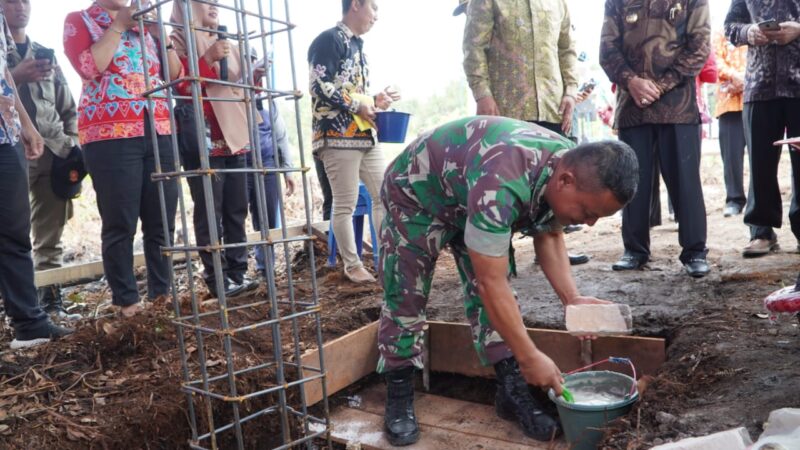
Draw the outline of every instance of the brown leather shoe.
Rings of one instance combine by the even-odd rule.
[[[376,282],[376,280],[363,266],[349,270],[345,270],[344,273],[345,277],[349,279],[352,283],[363,284]]]
[[[752,239],[744,248],[742,252],[743,257],[747,258],[751,258],[763,256],[773,251],[776,251],[780,248],[777,242],[777,238],[773,239],[767,239],[759,238],[757,239]]]

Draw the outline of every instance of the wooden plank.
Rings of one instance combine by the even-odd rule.
[[[544,443],[527,438],[515,423],[503,420],[497,417],[492,406],[472,403],[429,394],[417,393],[415,401],[415,407],[421,430],[421,438],[412,448],[423,450],[477,449],[496,449],[500,450],[525,448],[534,449],[565,449],[566,445],[561,437],[552,443]],[[360,403],[335,409],[331,415],[333,430],[332,437],[340,443],[359,443],[363,449],[393,449],[383,435],[383,419],[385,395],[385,387],[381,384],[369,388],[359,393]]]
[[[470,325],[432,321],[428,323],[430,330],[430,349],[431,357],[430,366],[432,371],[456,373],[469,376],[494,377],[494,370],[490,367],[485,367],[480,364],[473,346]],[[663,339],[622,336],[618,337],[601,337],[592,342],[591,355],[593,361],[599,361],[609,356],[630,357],[641,374],[654,374],[665,360],[665,344]],[[581,341],[564,331],[556,330],[528,329],[528,333],[539,349],[552,358],[562,371],[567,372],[584,366],[581,360]],[[618,365],[608,365],[607,370],[628,371]]]
[[[660,338],[654,338],[623,336],[610,337],[612,336],[599,338],[593,342],[593,361],[600,361],[610,356],[630,358],[637,370],[637,376],[645,375],[655,375],[666,359],[665,340]],[[598,365],[596,370],[612,370],[630,374],[629,367],[616,364],[607,364]]]
[[[329,396],[343,389],[376,370],[378,358],[377,339],[378,325],[377,321],[323,345],[323,352],[325,359],[327,390]],[[322,400],[322,382],[317,380],[304,384],[307,405],[312,405]],[[319,354],[316,349],[305,354],[301,358],[304,366],[319,368]]]
[[[65,284],[85,280],[96,279],[102,276],[104,273],[102,261],[94,261],[85,263],[69,265],[60,268],[41,271],[36,271],[34,280],[36,287],[46,286],[56,284]],[[302,236],[307,234],[305,225],[295,225],[287,228],[287,237],[290,238]],[[145,262],[143,253],[134,253],[134,267],[143,266]],[[270,232],[270,239],[282,239],[282,229],[272,229]],[[312,224],[312,230],[319,229],[327,229],[330,221],[325,221]],[[252,232],[247,235],[248,242],[252,242],[260,240],[260,232]],[[184,261],[184,253],[175,254],[174,261]],[[196,252],[191,252],[193,259],[197,257]]]

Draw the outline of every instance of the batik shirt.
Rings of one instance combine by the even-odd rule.
[[[453,121],[424,134],[408,146],[389,167],[385,184],[386,196],[385,203],[389,209],[400,209],[400,215],[414,221],[437,220],[448,226],[464,231],[464,240],[467,247],[479,253],[491,256],[507,255],[511,234],[517,230],[533,235],[561,229],[544,197],[547,184],[553,174],[563,152],[575,145],[571,141],[534,124],[502,117],[478,116]]]
[[[741,112],[743,108],[743,88],[735,88],[732,81],[735,77],[743,82],[745,74],[748,46],[734,46],[722,33],[716,32],[713,36],[712,43],[716,56],[719,73],[719,83],[717,89],[717,99],[715,111],[715,118],[729,112]]]
[[[376,146],[372,130],[360,131],[353,116],[358,110],[361,104],[359,100],[352,97],[352,94],[366,94],[369,88],[367,59],[363,51],[363,40],[357,36],[344,24],[340,22],[337,26],[323,32],[314,40],[309,48],[308,57],[310,76],[310,89],[312,107],[313,151],[323,148],[358,149],[366,150]]]
[[[497,104],[501,115],[517,119],[560,123],[562,119],[559,108],[564,95],[576,95],[578,86],[577,73],[577,57],[571,33],[570,15],[565,0],[471,0],[468,5],[463,44],[464,58],[464,69],[475,100],[492,96]]]
[[[9,144],[14,145],[19,141],[21,133],[21,125],[18,113],[15,107],[16,98],[14,91],[6,79],[6,72],[8,68],[7,61],[7,55],[15,48],[15,44],[9,28],[6,21],[2,7],[0,7],[0,144]]]
[[[90,48],[107,32],[113,22],[105,9],[94,3],[86,10],[67,14],[64,26],[64,40],[65,52],[72,65],[83,81],[83,88],[78,107],[78,131],[81,144],[106,140],[139,137],[144,136],[147,101],[141,94],[162,84],[161,67],[155,42],[149,33],[145,33],[145,48],[142,48],[140,35],[137,28],[123,32],[114,56],[106,69],[100,73]],[[165,99],[154,99],[155,128],[159,135],[171,134],[168,105]],[[145,83],[145,66],[148,71],[150,86]],[[147,66],[143,63],[146,56]]]
[[[700,116],[695,93],[695,79],[707,61],[710,50],[710,35],[709,10],[707,0],[606,0],[600,47],[600,64],[611,81],[618,86],[614,128],[620,129],[647,124],[700,124]],[[660,99],[645,108],[639,108],[627,90],[628,82],[636,76],[652,80],[656,83],[662,92]]]
[[[796,39],[786,45],[771,45],[753,46],[748,49],[744,94],[744,103],[772,100],[779,98],[800,98],[800,39]],[[800,0],[733,0],[725,21],[725,31],[728,38],[735,46],[747,45],[747,31],[751,25],[769,19],[774,19],[779,23],[787,21],[800,21]]]

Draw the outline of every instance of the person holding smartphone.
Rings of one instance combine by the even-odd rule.
[[[66,223],[72,216],[72,201],[54,192],[51,181],[51,169],[55,158],[67,159],[77,144],[77,114],[76,105],[63,74],[56,64],[54,52],[29,38],[26,33],[31,11],[30,0],[0,0],[6,12],[7,21],[17,47],[7,54],[7,63],[16,84],[21,102],[45,142],[45,150],[40,158],[29,163],[29,183],[31,207],[31,221],[35,270],[47,270],[61,267],[63,252],[61,237]],[[76,320],[80,318],[80,314],[70,314],[65,310],[59,284],[37,288],[38,300],[42,307],[56,319]]]
[[[748,45],[747,68],[745,72],[742,116],[744,123],[745,140],[749,151],[750,175],[750,188],[743,222],[750,227],[750,240],[741,253],[745,257],[758,257],[766,255],[778,248],[777,235],[773,229],[782,225],[782,198],[777,177],[782,148],[772,144],[786,135],[790,137],[800,136],[800,35],[800,4],[787,0],[768,2],[757,0],[733,0],[725,21],[725,34],[732,44],[739,46]],[[800,182],[800,153],[790,152],[793,192],[789,213],[789,220],[794,237],[800,242],[800,199],[796,190]]]

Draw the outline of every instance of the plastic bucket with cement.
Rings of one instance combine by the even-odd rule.
[[[562,396],[557,396],[552,389],[548,392],[548,396],[557,406],[565,436],[570,445],[570,450],[595,450],[603,435],[602,429],[610,421],[629,412],[633,404],[638,398],[635,380],[630,376],[620,373],[608,371],[588,371],[565,376],[565,385],[575,398],[575,403],[567,403]]]

